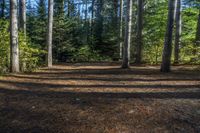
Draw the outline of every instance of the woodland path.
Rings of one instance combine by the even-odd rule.
[[[199,133],[200,131],[200,72],[195,67],[187,66],[179,66],[173,67],[173,72],[165,74],[159,72],[159,66],[135,66],[125,70],[121,69],[115,64],[80,64],[71,64],[55,65],[52,69],[43,68],[34,73],[7,75],[0,78],[0,132],[31,132],[44,133],[44,132],[53,133],[135,133],[133,132],[142,133],[154,132]]]

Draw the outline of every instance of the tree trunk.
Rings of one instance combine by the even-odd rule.
[[[2,0],[1,7],[1,18],[4,18],[5,16],[5,0]]]
[[[47,40],[48,53],[47,62],[48,67],[52,67],[52,37],[53,23],[53,4],[54,4],[53,0],[49,0],[48,3],[48,25]]]
[[[175,16],[176,20],[175,21],[176,25],[175,40],[174,55],[174,64],[178,64],[179,62],[179,49],[180,45],[181,41],[180,43],[181,29],[182,22],[181,19],[181,0],[177,0],[176,9],[176,18]]]
[[[123,40],[122,42],[123,38],[123,0],[120,0],[120,22],[119,27],[120,31],[119,36],[119,40],[120,54],[120,59],[122,59],[123,51]]]
[[[20,30],[24,31],[23,32],[25,37],[26,37],[26,0],[20,0],[19,2],[20,4],[19,13],[20,19],[19,21],[20,25],[19,23],[20,28],[19,26]]]
[[[143,0],[137,0],[138,7],[136,8],[138,8],[137,11],[137,26],[136,41],[136,58],[135,63],[140,64],[141,64],[142,56],[142,51],[143,41],[142,37],[143,23]]]
[[[124,51],[123,54],[122,68],[129,68],[130,60],[130,51],[131,35],[132,19],[132,0],[127,0],[127,8],[126,21],[125,36],[125,38],[123,50]]]
[[[197,46],[200,46],[200,11],[199,9],[199,14],[198,18],[197,27],[196,38],[196,42]]]
[[[97,3],[97,11],[96,15],[97,21],[96,19],[97,22],[95,30],[96,30],[95,33],[95,35],[97,43],[97,47],[100,47],[101,43],[102,45],[102,40],[103,26],[103,18],[102,14],[103,6],[103,0],[98,0]]]
[[[162,58],[161,71],[162,72],[170,72],[171,59],[172,47],[172,38],[173,30],[174,16],[174,12],[175,0],[169,0],[168,5],[168,19],[166,32],[165,36],[165,40],[164,45]]]
[[[17,12],[17,0],[10,0],[10,14],[11,12],[10,19],[10,46],[11,54],[10,59],[11,67],[10,71],[13,73],[16,73],[20,71],[19,68],[19,53],[18,36],[18,29]]]

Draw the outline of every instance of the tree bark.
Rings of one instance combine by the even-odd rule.
[[[168,5],[168,19],[166,31],[165,38],[164,46],[163,50],[162,61],[161,68],[161,72],[170,72],[171,62],[172,45],[172,36],[173,30],[174,16],[174,12],[175,0],[169,0]]]
[[[120,54],[120,59],[122,59],[123,51],[123,40],[122,42],[123,38],[123,0],[120,0],[120,22],[119,27],[120,31],[119,36],[119,40]]]
[[[197,27],[196,38],[196,42],[197,46],[200,46],[200,11],[199,9],[199,14],[198,18]]]
[[[5,0],[2,0],[1,7],[1,18],[4,18],[5,16]]]
[[[52,0],[48,0],[48,25],[47,40],[47,44],[48,50],[47,63],[48,67],[52,67],[52,38],[53,24],[53,7],[54,1]]]
[[[20,28],[19,26],[20,30],[24,31],[23,32],[25,37],[26,37],[26,0],[20,0],[19,3],[20,6],[19,11],[20,21],[19,19],[19,24]]]
[[[103,6],[103,0],[98,0],[97,3],[97,11],[96,15],[97,21],[96,19],[97,22],[95,30],[96,30],[95,33],[95,35],[98,47],[101,47],[98,45],[101,45],[102,41],[103,26],[103,18],[102,14]]]
[[[179,51],[181,40],[180,41],[181,33],[181,27],[182,23],[181,16],[181,0],[177,0],[176,7],[176,18],[175,16],[176,20],[175,21],[176,25],[175,40],[174,55],[174,64],[178,64],[179,62],[179,53],[180,49]]]
[[[124,51],[123,54],[122,68],[129,68],[130,62],[130,51],[131,35],[132,19],[132,0],[127,0],[127,8],[126,21],[125,36],[125,38],[123,50]]]
[[[10,28],[10,51],[11,49],[10,54],[11,52],[10,60],[11,66],[10,70],[12,73],[16,73],[20,71],[19,68],[19,53],[18,36],[18,29],[17,12],[17,0],[10,0]]]
[[[141,64],[142,56],[142,52],[143,40],[142,36],[143,24],[143,0],[137,0],[138,7],[136,8],[138,8],[137,11],[137,26],[136,41],[136,58],[135,63],[140,64]]]

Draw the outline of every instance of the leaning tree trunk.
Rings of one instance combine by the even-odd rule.
[[[5,16],[5,0],[2,0],[1,7],[1,18],[4,18]]]
[[[48,3],[48,24],[47,39],[47,44],[48,50],[47,63],[48,67],[52,67],[52,38],[53,24],[53,2],[54,4],[53,0],[49,0]]]
[[[176,20],[175,19],[176,27],[175,40],[174,55],[174,64],[178,64],[179,62],[179,52],[180,50],[179,49],[180,45],[181,41],[180,43],[181,29],[182,22],[181,19],[181,0],[177,0],[176,7],[176,18],[175,16]]]
[[[120,54],[120,59],[122,59],[123,49],[123,40],[122,42],[123,36],[123,0],[120,0],[120,18],[119,31],[120,29],[119,34],[119,40]]]
[[[137,11],[137,27],[136,40],[136,44],[137,42],[136,47],[136,58],[135,63],[140,64],[141,64],[142,56],[142,50],[143,42],[142,38],[143,22],[143,0],[137,0],[138,7],[136,8],[138,8]]]
[[[125,38],[123,50],[123,55],[122,68],[129,68],[130,60],[130,51],[131,35],[132,19],[132,0],[127,0],[127,8],[126,21],[125,36]]]
[[[10,59],[11,67],[10,65],[10,70],[12,73],[16,73],[20,71],[19,68],[19,53],[18,36],[18,29],[17,12],[17,0],[10,0],[10,28],[10,52],[11,54]]]
[[[26,0],[21,0],[19,1],[20,5],[19,12],[20,17],[19,24],[20,28],[19,26],[20,30],[24,31],[23,32],[25,37],[26,37]]]
[[[174,15],[174,10],[175,0],[169,0],[168,5],[168,19],[166,32],[165,37],[165,39],[163,53],[162,57],[161,72],[170,72],[171,59],[172,47],[172,37],[173,31]]]

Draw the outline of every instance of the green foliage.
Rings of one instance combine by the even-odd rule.
[[[8,21],[0,20],[0,73],[3,73],[8,71],[9,69],[9,59],[10,61],[9,57],[10,47],[9,48],[10,35],[8,31],[8,29],[9,23],[7,22]]]
[[[38,55],[44,54],[44,51],[40,50],[32,45],[29,40],[27,36],[26,39],[26,41],[23,33],[19,33],[19,38],[20,62],[20,67],[22,71],[27,72],[27,71],[29,72],[34,70],[38,67],[40,60],[40,56]],[[9,71],[10,61],[10,40],[9,25],[8,21],[2,20],[0,20],[0,61],[1,59],[0,66],[0,73],[4,73]]]
[[[87,45],[80,47],[75,53],[73,56],[72,61],[78,62],[82,62],[97,61],[110,61],[111,59],[107,57],[100,56],[98,53],[99,52],[94,51]]]

